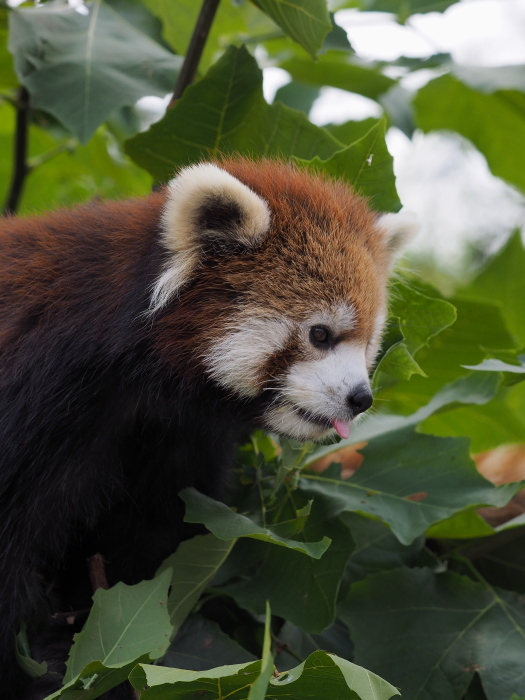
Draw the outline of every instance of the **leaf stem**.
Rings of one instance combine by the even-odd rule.
[[[172,98],[168,106],[168,109],[172,108],[180,98],[188,85],[192,83],[195,77],[205,44],[220,0],[203,0],[200,12],[187,51],[185,59],[179,74]]]
[[[73,152],[77,145],[77,141],[74,139],[68,139],[68,140],[48,151],[38,156],[28,159],[27,164],[29,172],[53,159],[55,157],[65,152]]]
[[[29,94],[26,88],[22,86],[19,90],[16,105],[17,112],[16,117],[14,159],[13,174],[10,188],[4,208],[4,215],[14,214],[17,210],[27,174],[30,172],[27,161],[28,131],[30,107],[30,99]]]

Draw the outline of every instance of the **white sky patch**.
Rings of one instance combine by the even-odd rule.
[[[360,56],[370,59],[393,60],[401,56],[422,57],[441,52],[450,52],[456,62],[481,65],[501,65],[525,62],[525,43],[523,39],[523,28],[525,24],[525,3],[521,0],[464,0],[451,6],[443,13],[430,13],[411,16],[406,25],[398,25],[393,15],[386,13],[368,13],[355,10],[342,10],[336,13],[337,22],[346,30],[352,46]]]
[[[379,118],[382,114],[382,109],[376,102],[363,96],[343,90],[331,87],[325,87],[321,89],[320,96],[315,102],[309,116],[313,123],[321,125],[327,123],[343,123],[349,120],[361,120],[371,117]]]

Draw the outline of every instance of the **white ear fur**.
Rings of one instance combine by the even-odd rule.
[[[379,226],[386,238],[389,251],[391,255],[391,263],[393,264],[408,244],[418,233],[419,227],[416,215],[412,212],[408,211],[399,211],[401,212],[383,214],[379,216],[377,222]]]
[[[238,244],[248,247],[256,245],[268,230],[270,225],[270,213],[267,203],[247,186],[215,164],[202,163],[185,168],[169,182],[167,189],[167,201],[161,217],[162,230],[161,234],[164,245],[171,254],[169,262],[154,287],[150,307],[151,312],[161,308],[188,280],[199,262],[202,248],[207,242],[217,242],[224,246]]]

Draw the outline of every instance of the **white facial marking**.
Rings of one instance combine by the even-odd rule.
[[[161,235],[163,243],[171,255],[167,264],[153,288],[149,311],[154,312],[166,304],[190,278],[192,273],[199,262],[202,236],[221,237],[221,231],[195,231],[198,209],[215,197],[229,200],[238,206],[243,216],[243,225],[236,232],[228,231],[228,237],[247,246],[255,245],[268,230],[270,225],[270,213],[267,203],[248,187],[217,165],[203,163],[185,168],[169,182],[167,201],[161,217],[162,230]]]
[[[392,265],[408,244],[415,236],[419,229],[417,218],[413,212],[403,210],[397,213],[389,213],[379,216],[377,222],[379,226],[386,238],[391,256]]]
[[[244,397],[253,397],[260,393],[259,376],[261,370],[272,355],[285,347],[294,325],[285,317],[275,318],[258,317],[247,314],[244,318],[240,318],[234,325],[230,326],[226,334],[212,345],[204,360],[210,376],[222,387]]]
[[[273,406],[264,415],[266,429],[299,441],[319,440],[328,435],[333,434],[333,429],[317,425],[303,418],[289,405]]]
[[[367,346],[366,351],[366,359],[369,369],[373,364],[380,348],[381,339],[387,317],[386,312],[382,311],[376,315],[374,330]]]
[[[283,395],[289,402],[306,411],[329,421],[335,418],[350,418],[348,403],[348,396],[355,392],[358,387],[363,386],[369,387],[369,381],[364,346],[344,342],[327,351],[324,358],[297,362],[290,369],[284,381]]]
[[[329,327],[335,335],[354,329],[356,318],[356,312],[352,305],[342,303],[329,312],[319,312],[310,317],[307,323],[303,324],[303,328],[308,334],[311,327],[317,325],[323,325]]]
[[[243,398],[253,398],[268,390],[271,400],[262,417],[267,429],[301,440],[316,440],[333,433],[332,424],[333,420],[349,422],[353,416],[350,398],[358,392],[370,391],[366,344],[343,339],[326,349],[315,347],[310,340],[310,329],[316,325],[326,326],[334,337],[355,327],[356,313],[352,307],[342,304],[330,311],[318,311],[305,322],[299,323],[284,317],[257,316],[248,309],[243,310],[220,339],[214,342],[203,359],[209,376],[225,389]],[[283,349],[292,337],[298,339],[300,351],[304,358],[293,363],[285,373],[275,377],[273,385],[261,387],[261,371],[273,355]],[[378,339],[384,320],[384,314],[378,314],[376,324]]]

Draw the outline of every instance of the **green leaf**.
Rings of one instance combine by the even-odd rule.
[[[383,356],[374,374],[373,385],[375,391],[379,392],[396,385],[399,381],[410,379],[415,373],[425,377],[427,376],[411,354],[403,340],[389,347]]]
[[[30,129],[30,156],[33,163],[43,162],[30,172],[25,184],[20,213],[29,214],[90,201],[96,198],[109,198],[139,196],[147,195],[151,190],[151,177],[122,154],[120,158],[111,156],[108,149],[116,150],[114,142],[105,128],[99,129],[86,145],[82,146],[70,139],[57,141],[47,132],[33,125]]]
[[[396,384],[402,379],[409,379],[414,374],[427,375],[413,357],[434,337],[453,324],[456,320],[456,311],[454,306],[446,301],[423,294],[410,285],[399,281],[392,286],[390,302],[389,334],[402,339],[391,345],[381,359],[374,374],[374,387],[379,387],[383,390]],[[395,323],[395,332],[392,327]]]
[[[195,605],[201,594],[213,578],[233,548],[234,540],[227,542],[218,539],[211,534],[197,536],[180,544],[176,552],[165,560],[157,572],[157,576],[168,568],[172,571],[172,575],[170,584],[171,588],[168,600],[168,609],[171,623],[173,627],[172,638],[178,630]]]
[[[31,93],[32,105],[53,115],[85,144],[98,126],[118,107],[132,104],[145,95],[164,95],[172,89],[182,59],[174,55],[137,30],[107,4],[98,0],[83,5],[89,12],[83,15],[70,6],[52,2],[32,8],[19,8],[11,12],[9,48],[15,59],[15,68],[20,81]]]
[[[5,7],[0,7],[0,90],[3,91],[15,88],[18,84],[18,80],[13,68],[13,60],[7,49],[8,37],[8,14],[9,10]]]
[[[289,108],[303,112],[308,115],[314,102],[320,94],[320,88],[304,84],[297,81],[292,81],[278,89],[275,95],[274,102],[280,102]]]
[[[377,125],[379,120],[371,117],[360,121],[350,121],[340,124],[327,124],[323,127],[337,139],[348,146],[365,136],[373,127]]]
[[[271,635],[271,609],[267,600],[266,604],[265,623],[263,645],[263,650],[260,673],[258,677],[251,686],[247,700],[265,700],[267,689],[274,670],[273,657],[271,651],[272,638]]]
[[[322,46],[325,38],[332,28],[332,24],[328,12],[325,0],[252,0],[253,3],[271,17],[288,35],[302,46],[313,57]]]
[[[474,558],[476,567],[484,578],[492,585],[519,592],[525,591],[525,528],[514,526],[511,521],[500,528],[498,533],[489,538],[466,544],[464,550],[469,557]],[[519,517],[523,520],[523,513]]]
[[[335,606],[345,565],[353,547],[353,542],[348,529],[332,517],[328,509],[323,509],[320,503],[314,505],[314,513],[317,522],[308,524],[307,534],[311,537],[321,533],[332,540],[331,546],[321,559],[312,559],[292,550],[270,546],[263,542],[239,542],[232,555],[237,563],[237,581],[221,586],[221,590],[231,596],[242,607],[263,615],[266,600],[270,601],[273,613],[296,624],[306,631],[319,633],[332,624],[335,616]]]
[[[317,460],[341,448],[356,443],[369,441],[374,438],[408,428],[414,428],[436,414],[451,411],[459,406],[472,404],[478,406],[482,406],[493,399],[499,386],[499,377],[492,373],[486,373],[478,372],[459,379],[443,387],[425,406],[408,416],[403,416],[387,414],[371,415],[367,421],[356,425],[353,429],[351,437],[338,443],[322,447],[310,453],[305,462],[305,466],[310,466]]]
[[[390,529],[382,523],[354,512],[355,513],[342,513],[341,519],[351,532],[355,545],[347,564],[345,575],[345,581],[350,584],[363,579],[371,573],[400,567],[404,565],[409,566],[421,565],[422,552],[424,545],[425,539],[422,535],[409,545],[401,544]]]
[[[494,528],[491,527],[476,510],[467,510],[459,513],[429,528],[427,534],[427,538],[444,539],[468,539],[488,536],[494,534]]]
[[[507,372],[515,374],[525,374],[525,362],[520,365],[511,364],[495,358],[488,358],[478,365],[472,366],[465,366],[466,369],[480,371],[503,372]]]
[[[328,653],[348,659],[353,658],[353,647],[348,628],[340,619],[336,619],[334,623],[320,634],[312,634],[306,633],[299,627],[287,621],[279,630],[276,640],[277,651],[275,661],[279,671],[291,670],[297,663],[297,657],[306,658],[317,649],[322,649]]]
[[[189,87],[174,108],[168,111],[164,118],[152,126],[148,132],[139,135],[127,142],[126,149],[134,161],[146,169],[158,180],[168,179],[176,167],[207,158],[216,158],[221,154],[238,153],[254,156],[276,156],[287,157],[293,155],[309,160],[316,154],[326,158],[341,148],[341,144],[324,130],[310,123],[304,114],[289,109],[280,103],[269,105],[265,102],[262,91],[262,74],[253,57],[243,48],[230,47],[222,57],[199,82]]]
[[[474,365],[482,361],[487,354],[485,348],[506,349],[516,346],[507,329],[497,304],[455,297],[449,300],[457,310],[457,321],[429,340],[427,346],[422,347],[417,354],[417,363],[426,374],[426,378],[415,375],[407,382],[381,391],[381,400],[386,401],[390,412],[407,413],[427,403],[444,385],[469,372],[463,365]]]
[[[31,650],[29,642],[27,638],[27,632],[26,625],[22,625],[21,631],[17,634],[16,639],[15,653],[17,661],[26,674],[33,678],[38,678],[46,674],[48,670],[46,661],[39,663],[32,658],[31,657]]]
[[[430,82],[419,91],[414,102],[417,125],[425,131],[444,129],[455,131],[471,141],[486,158],[489,166],[494,174],[525,191],[525,170],[520,166],[525,157],[525,94],[508,90],[501,90],[491,94],[483,94],[472,89],[451,75],[444,75]]]
[[[267,697],[291,700],[303,700],[307,698],[323,700],[328,697],[335,700],[387,700],[399,692],[378,676],[348,661],[322,651],[315,651],[302,664],[271,679]],[[248,690],[255,681],[260,671],[261,661],[247,665],[224,666],[205,672],[194,672],[143,665],[134,670],[130,678],[135,688],[141,690],[141,700],[166,699],[176,697],[182,700],[188,700],[201,695],[206,698],[227,698],[231,700],[241,700],[247,697]],[[166,694],[159,694],[164,689]],[[147,685],[148,690],[142,690]]]
[[[525,289],[525,276],[523,272],[525,268],[525,251],[520,234],[517,230],[510,238],[506,245],[494,256],[490,259],[487,265],[475,279],[459,293],[466,298],[494,302],[498,304],[509,328],[515,336],[518,344],[525,345],[525,316],[524,309]]]
[[[68,661],[64,682],[66,683],[77,677],[87,665],[94,661],[100,661],[106,669],[122,667],[146,655],[152,660],[161,657],[168,647],[172,628],[169,619],[167,608],[167,594],[172,572],[167,570],[154,579],[131,586],[119,583],[109,590],[99,589],[95,592],[93,606],[82,632],[75,635]]]
[[[387,148],[385,139],[386,127],[385,119],[379,121],[364,136],[346,148],[338,151],[327,160],[323,160],[317,156],[309,161],[295,158],[296,162],[316,172],[321,171],[349,182],[356,191],[368,197],[373,208],[379,211],[398,211],[401,207],[401,203],[397,195],[393,170],[393,160]]]
[[[403,697],[410,698],[428,697],[443,700],[460,700],[475,672],[479,673],[488,700],[508,700],[513,692],[523,695],[525,691],[525,675],[523,671],[523,659],[525,655],[525,606],[522,597],[449,572],[437,574],[427,569],[400,569],[375,575],[353,586],[347,599],[340,607],[341,616],[351,628],[356,648],[356,661],[387,678],[400,688]]]
[[[416,433],[412,427],[407,427],[376,436],[362,451],[365,460],[351,480],[342,480],[334,468],[322,474],[304,472],[300,487],[306,498],[323,499],[333,515],[345,512],[361,512],[387,523],[401,543],[408,545],[426,532],[429,527],[465,509],[484,505],[504,505],[518,489],[518,485],[495,487],[479,475],[469,456],[468,441],[460,438],[440,438]]]
[[[209,68],[229,45],[237,46],[255,36],[263,36],[281,32],[272,20],[251,3],[247,2],[240,3],[228,1],[219,3],[203,52],[199,65],[199,72]],[[164,38],[177,54],[186,55],[202,4],[191,0],[144,0],[140,0],[162,21]]]
[[[175,697],[179,700],[188,700],[202,695],[206,698],[228,698],[232,700],[240,700],[245,697],[248,689],[259,675],[262,662],[257,661],[249,664],[237,664],[217,667],[206,671],[193,671],[149,665],[138,665],[129,676],[129,680],[136,689],[141,691],[140,700],[161,700]]]
[[[78,677],[65,684],[62,688],[51,695],[47,696],[45,700],[58,700],[59,697],[63,700],[94,700],[100,697],[108,691],[127,681],[130,672],[136,667],[137,663],[146,663],[150,658],[145,654],[131,662],[122,666],[115,668],[109,668],[99,661],[95,661],[88,664],[81,672]]]
[[[375,100],[398,82],[382,74],[376,64],[366,62],[345,51],[337,51],[331,50],[319,57],[315,62],[310,59],[296,57],[284,60],[280,63],[280,67],[290,73],[293,79],[311,85],[320,86],[330,86],[356,93]]]
[[[199,615],[190,615],[186,620],[173,641],[162,661],[162,666],[198,671],[213,669],[217,665],[225,665],[233,663],[250,663],[256,660],[254,656],[223,632],[216,623]]]
[[[455,307],[450,302],[423,294],[407,282],[399,281],[391,285],[390,314],[400,319],[400,326],[408,351],[413,355],[428,344],[431,339],[456,322],[457,315]]]
[[[180,494],[186,505],[185,522],[202,523],[217,537],[222,540],[232,540],[239,537],[247,537],[272,543],[318,559],[326,552],[331,542],[326,536],[320,542],[303,542],[279,536],[272,528],[261,527],[249,518],[234,511],[224,504],[208,497],[191,488],[182,490]]]

